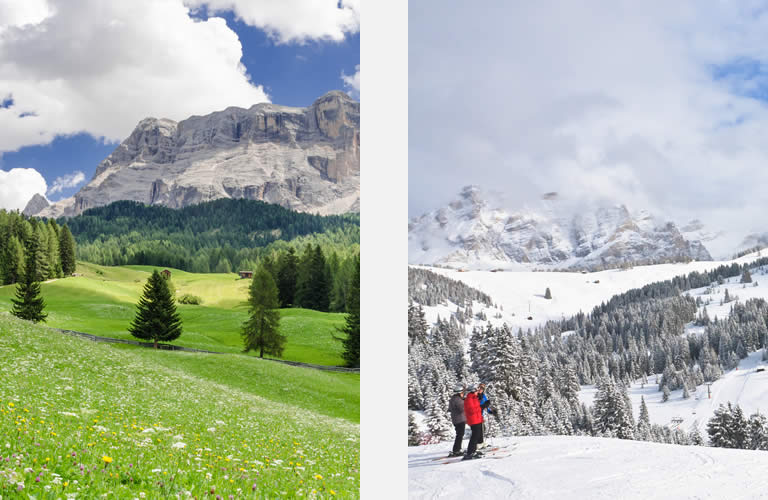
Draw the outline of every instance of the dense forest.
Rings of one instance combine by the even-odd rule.
[[[424,442],[450,436],[452,429],[445,410],[453,384],[487,382],[496,410],[489,424],[491,434],[583,434],[684,444],[700,444],[704,441],[698,432],[691,433],[651,424],[645,404],[636,420],[626,392],[631,381],[654,383],[665,394],[677,389],[688,395],[700,384],[718,379],[724,370],[732,369],[747,353],[763,347],[768,333],[768,302],[757,298],[741,303],[726,294],[716,299],[733,303],[727,318],[708,318],[705,305],[716,297],[695,300],[683,292],[695,288],[706,288],[738,275],[745,286],[752,281],[752,273],[764,273],[768,260],[764,258],[747,265],[726,265],[704,273],[696,272],[617,295],[588,314],[580,313],[566,320],[549,322],[528,332],[510,330],[507,326],[474,328],[468,336],[467,327],[473,317],[471,299],[478,300],[479,294],[460,293],[469,300],[456,302],[459,310],[428,328],[420,303],[409,303],[409,409],[424,411],[428,428],[426,435],[408,437],[411,442]],[[465,286],[450,286],[444,277],[434,275],[435,286],[412,286],[412,301],[427,290],[442,290],[431,295],[430,302],[458,294]],[[581,384],[597,384],[599,391],[591,409],[580,403],[577,395]],[[705,328],[701,335],[684,335],[685,325],[692,322]],[[412,279],[429,280],[428,270],[409,275]]]
[[[38,281],[69,276],[74,272],[76,259],[103,265],[147,265],[171,267],[193,272],[219,272],[254,271],[261,265],[270,272],[278,288],[281,307],[302,307],[321,311],[346,312],[350,306],[355,270],[359,264],[359,215],[322,216],[293,212],[278,206],[250,200],[218,200],[177,210],[125,201],[89,210],[77,217],[46,220],[27,217],[17,212],[0,211],[0,275],[3,284],[17,283],[23,275],[26,254],[34,241],[37,245]]]
[[[38,281],[69,276],[75,271],[75,240],[66,224],[60,226],[55,220],[43,221],[28,218],[18,213],[0,210],[0,280],[2,284],[13,284],[19,282],[24,274],[26,260],[29,255],[36,255],[36,280]]]
[[[335,253],[340,258],[347,258],[359,253],[359,214],[324,216],[295,212],[275,205],[253,200],[220,199],[175,210],[161,206],[148,206],[134,201],[119,201],[106,206],[90,209],[77,217],[57,219],[60,225],[66,222],[78,243],[78,259],[104,265],[153,265],[173,267],[191,272],[229,272],[241,270],[253,270],[260,259],[266,256],[277,258],[289,248],[302,248],[308,244],[320,246],[329,256]]]

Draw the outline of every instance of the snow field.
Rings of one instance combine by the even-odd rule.
[[[547,321],[567,318],[581,311],[586,313],[615,295],[652,283],[666,280],[695,271],[705,271],[727,264],[752,262],[760,257],[754,253],[731,261],[700,261],[685,263],[640,266],[625,270],[609,270],[589,273],[569,272],[534,272],[530,271],[512,272],[468,271],[429,267],[425,269],[464,283],[489,295],[503,310],[488,308],[483,309],[491,322],[499,325],[505,322],[511,327],[527,329],[543,324]],[[751,293],[768,295],[768,275],[764,284],[756,288],[761,291],[749,291],[750,284],[743,290],[736,277],[729,293],[736,293],[742,301],[747,299]],[[444,307],[440,312],[440,318],[446,318],[444,312],[455,312],[455,307]],[[430,312],[430,307],[424,307],[428,320],[438,314]],[[553,299],[544,299],[544,292],[549,286]],[[710,310],[708,305],[709,318],[714,318],[717,309]],[[492,318],[498,312],[502,312],[502,319]],[[721,295],[713,295],[713,306],[717,297],[717,304]],[[759,282],[761,275],[757,275],[752,277]],[[488,323],[476,320],[476,324]],[[718,313],[718,317],[723,317],[724,313]],[[475,313],[481,311],[472,307]]]
[[[408,448],[409,499],[459,498],[567,499],[678,499],[687,498],[710,499],[743,499],[768,498],[764,485],[765,472],[768,468],[767,452],[675,445],[614,439],[572,436],[531,436],[525,437],[492,438],[493,444],[506,445],[517,444],[510,457],[502,459],[475,460],[444,465],[435,463],[432,459],[447,455],[451,445],[447,443]]]

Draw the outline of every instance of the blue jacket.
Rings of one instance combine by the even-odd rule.
[[[490,414],[494,413],[489,409],[490,403],[490,401],[485,392],[484,390],[483,392],[479,399],[479,402],[483,412],[484,415],[486,411]]]

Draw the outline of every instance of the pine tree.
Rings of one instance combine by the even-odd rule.
[[[43,312],[45,305],[44,301],[41,295],[41,289],[37,278],[38,274],[37,267],[39,250],[38,241],[35,237],[31,237],[27,249],[25,272],[21,281],[17,284],[16,293],[16,298],[11,299],[13,304],[11,313],[17,317],[37,323],[41,321],[45,321],[47,314]]]
[[[159,341],[169,342],[177,339],[182,333],[181,319],[176,310],[175,304],[167,282],[158,271],[154,270],[144,287],[142,296],[137,305],[137,313],[128,330],[134,337],[144,340],[152,340],[156,349]]]
[[[288,251],[282,254],[279,260],[279,266],[277,284],[279,292],[279,299],[282,307],[288,307],[294,304],[297,276],[297,265],[298,261],[293,247],[289,247]]]
[[[343,332],[347,336],[342,341],[344,346],[344,350],[342,356],[348,367],[360,367],[360,309],[359,305],[360,285],[360,263],[358,259],[355,268],[355,272],[352,278],[349,291],[349,302],[350,306],[347,312],[346,323]]]
[[[67,224],[64,224],[59,232],[59,249],[62,273],[65,277],[73,274],[76,270],[76,245],[73,237]]]
[[[330,293],[329,278],[324,255],[320,246],[316,244],[311,261],[311,282],[310,287],[311,291],[310,308],[320,311],[328,311],[330,303]]]
[[[748,449],[757,450],[768,450],[768,421],[765,416],[758,412],[750,416],[748,423],[747,441],[746,446]]]
[[[259,352],[259,356],[263,358],[264,354],[282,357],[286,337],[279,333],[280,314],[278,310],[279,300],[277,287],[271,274],[263,267],[259,267],[254,274],[249,290],[249,319],[243,324],[241,333],[244,343],[244,353],[253,349]]]
[[[312,292],[311,288],[312,278],[312,270],[311,266],[314,253],[311,244],[307,243],[301,257],[298,262],[297,269],[297,274],[294,305],[304,308],[309,308],[312,298],[311,299]]]
[[[662,396],[662,400],[663,402],[667,402],[669,400],[670,392],[669,388],[667,385],[663,385],[662,388],[663,395]]]
[[[38,222],[31,237],[27,243],[27,258],[32,255],[30,245],[34,244],[36,248],[34,255],[36,255],[36,281],[44,281],[50,278],[51,267],[47,252],[49,241],[49,237],[44,223]]]
[[[552,295],[550,290],[547,286],[544,297],[546,299],[552,299]]]
[[[7,242],[3,252],[3,257],[2,280],[4,284],[13,284],[19,282],[24,275],[25,264],[23,247],[15,235],[11,235]]]
[[[420,445],[421,441],[421,434],[418,429],[415,418],[413,413],[409,412],[408,415],[408,446],[416,446]]]
[[[643,396],[641,396],[641,403],[639,416],[638,423],[643,423],[650,426],[650,422],[648,409],[645,401]]]
[[[743,283],[750,283],[752,282],[752,278],[750,272],[748,271],[750,270],[745,268],[742,274],[740,282]]]

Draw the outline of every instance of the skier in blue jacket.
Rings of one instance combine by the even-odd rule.
[[[483,415],[483,425],[480,431],[478,444],[478,448],[483,448],[487,446],[487,445],[484,441],[485,422],[487,421],[485,417],[485,413],[492,414],[494,413],[490,407],[490,400],[485,391],[485,383],[480,383],[477,388],[477,394],[480,405]]]

